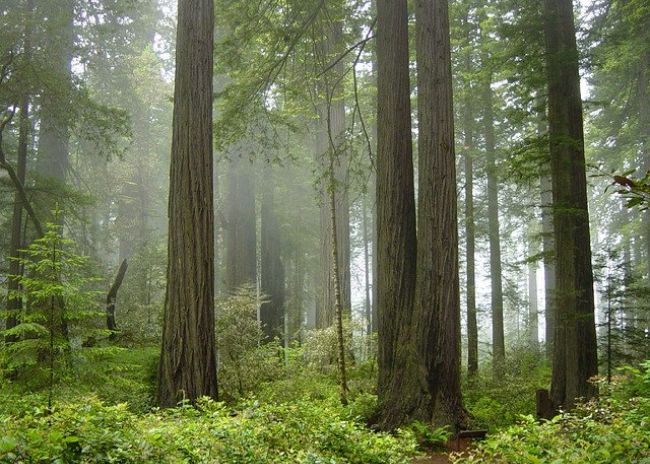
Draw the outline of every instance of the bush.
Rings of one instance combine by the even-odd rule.
[[[538,422],[530,415],[520,416],[520,422],[491,437],[475,451],[466,457],[455,457],[454,462],[470,464],[477,463],[541,463],[550,462],[558,464],[592,463],[596,464],[632,462],[650,462],[650,389],[650,378],[646,371],[633,370],[632,377],[598,400],[579,406],[572,412],[560,415],[549,421]],[[630,387],[640,385],[643,396],[629,397]]]
[[[521,357],[511,357],[506,368],[507,374],[501,379],[494,379],[491,371],[482,372],[480,377],[474,379],[465,386],[464,391],[465,405],[472,418],[472,426],[476,428],[486,428],[492,432],[511,425],[517,421],[520,416],[535,414],[536,409],[535,400],[535,393],[538,388],[546,387],[550,380],[550,369],[538,360],[531,364],[527,364],[532,360],[524,350]],[[517,373],[524,365],[528,365],[525,375]]]
[[[236,399],[254,391],[263,383],[283,377],[285,358],[283,349],[278,340],[266,342],[261,322],[257,320],[257,310],[259,302],[254,288],[250,286],[243,286],[232,295],[217,302],[216,334],[218,342],[219,368],[218,377],[221,395],[229,399]]]

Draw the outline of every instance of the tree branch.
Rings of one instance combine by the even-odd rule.
[[[0,168],[4,169],[8,173],[11,180],[19,195],[24,208],[32,221],[39,237],[44,236],[44,230],[28,198],[23,184],[20,180],[15,170],[7,160],[2,146],[4,130],[14,116],[16,109],[15,104],[0,122]]]

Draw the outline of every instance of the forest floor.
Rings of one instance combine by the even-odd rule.
[[[451,463],[450,455],[453,453],[458,453],[459,451],[463,454],[475,448],[477,442],[475,442],[469,439],[463,438],[461,440],[457,441],[452,438],[448,442],[444,450],[432,452],[426,456],[421,456],[414,459],[412,464],[446,464]]]
[[[447,464],[451,462],[449,458],[449,453],[437,453],[430,456],[417,458],[413,462],[413,464]]]

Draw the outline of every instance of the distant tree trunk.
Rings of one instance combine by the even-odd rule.
[[[493,105],[493,93],[491,87],[491,76],[483,81],[484,112],[483,119],[485,135],[486,155],[486,165],[488,185],[488,221],[490,249],[490,265],[493,351],[493,370],[496,378],[501,378],[503,372],[505,360],[505,346],[502,279],[498,194],[498,179],[495,160],[495,143]]]
[[[376,180],[371,191],[374,195],[375,201],[373,201],[372,212],[372,246],[371,250],[372,254],[372,306],[371,310],[372,312],[371,321],[372,332],[377,334],[378,328],[378,303],[377,305],[378,297],[378,271],[377,267],[378,257],[378,242],[377,238],[378,232],[378,225],[377,204],[376,200],[377,196],[376,187]]]
[[[11,225],[11,234],[9,246],[9,267],[8,288],[9,296],[7,300],[7,306],[8,316],[6,322],[6,329],[15,328],[19,323],[19,314],[22,308],[22,297],[11,294],[20,290],[20,277],[22,273],[22,267],[19,261],[20,251],[23,247],[22,238],[23,216],[23,201],[18,190],[14,195],[14,201]],[[30,129],[29,110],[29,96],[24,94],[21,98],[19,113],[19,126],[17,170],[16,174],[20,182],[24,187],[26,178],[27,156]],[[7,337],[6,342],[16,341],[16,337]]]
[[[289,316],[288,333],[289,341],[300,334],[303,322],[304,305],[305,281],[304,254],[302,250],[296,247],[293,254],[293,268],[291,292],[291,305],[286,309],[290,309]]]
[[[39,215],[47,222],[56,222],[60,225],[64,224],[63,204],[67,173],[69,168],[69,127],[70,123],[67,119],[70,105],[70,94],[72,87],[72,61],[74,46],[74,0],[63,0],[45,4],[43,13],[49,17],[45,27],[49,38],[44,49],[51,61],[50,76],[53,80],[43,92],[41,100],[40,123],[37,164],[38,180],[39,188],[48,193],[41,202],[43,208]],[[65,316],[65,309],[63,299],[57,299],[57,316],[52,319],[56,321],[56,326],[53,330],[55,336],[68,340],[68,322]],[[55,216],[52,212],[58,207],[62,209]],[[63,227],[58,229],[63,233]]]
[[[463,113],[464,145],[465,191],[465,218],[466,252],[466,273],[467,283],[466,294],[467,301],[468,375],[473,378],[478,372],[478,330],[476,305],[475,256],[475,231],[473,187],[474,179],[472,153],[474,149],[474,129],[473,96],[471,92],[471,82],[466,82],[465,95]],[[468,51],[465,56],[465,71],[469,76],[472,72],[472,53]],[[469,39],[469,27],[468,27],[467,35]]]
[[[555,333],[551,396],[556,405],[572,407],[577,397],[592,398],[598,390],[588,380],[597,373],[597,354],[594,312],[593,277],[592,272],[583,131],[582,103],[580,92],[580,81],[572,0],[545,0],[546,42],[549,108],[548,112],[550,143],[557,272]]]
[[[377,181],[377,277],[378,347],[379,377],[378,381],[379,425],[385,429],[392,429],[408,420],[419,406],[421,389],[426,389],[426,385],[418,385],[414,343],[411,339],[411,329],[415,292],[416,258],[416,240],[411,125],[408,38],[408,17],[406,0],[377,0],[378,122]]]
[[[428,391],[433,409],[428,412],[436,425],[447,425],[455,429],[465,422],[466,414],[463,406],[460,381],[461,345],[457,213],[456,169],[449,24],[448,0],[416,0],[416,40],[418,80],[419,156],[417,259],[417,286],[413,327],[420,334],[415,337],[419,344],[419,354],[425,365]]]
[[[257,251],[255,199],[254,177],[252,166],[244,154],[235,154],[231,163],[227,181],[228,185],[227,198],[227,222],[225,230],[226,260],[226,289],[231,292],[246,284],[255,286],[257,279]]]
[[[111,331],[116,331],[117,329],[115,318],[115,314],[117,295],[122,283],[128,268],[128,262],[125,258],[122,262],[118,270],[118,272],[112,285],[111,286],[107,295],[106,307],[107,329]]]
[[[545,323],[545,354],[548,360],[552,360],[554,334],[555,330],[555,311],[554,304],[556,280],[555,269],[555,256],[556,258],[553,218],[553,203],[552,182],[550,174],[550,154],[546,150],[544,160],[540,169],[540,193],[542,224],[542,239],[544,274],[544,293],[545,307],[544,311]],[[541,136],[547,132],[545,120],[547,104],[544,100],[538,113],[538,135]]]
[[[319,107],[319,121],[317,150],[316,154],[325,172],[329,169],[329,153],[334,149],[337,155],[334,164],[335,199],[337,231],[336,239],[339,245],[337,266],[340,271],[340,289],[344,314],[351,316],[350,236],[350,224],[347,178],[348,163],[346,151],[343,146],[345,127],[345,107],[342,82],[338,82],[338,78],[343,72],[343,62],[335,65],[330,72],[333,76],[324,76],[322,86],[325,96]],[[321,185],[320,223],[321,227],[320,237],[322,293],[320,310],[317,316],[317,327],[322,328],[331,326],[335,321],[334,283],[332,256],[332,227],[329,194],[329,178],[323,178]],[[329,66],[332,59],[338,58],[336,51],[343,47],[342,26],[340,21],[326,24],[326,42],[322,46],[325,66]]]
[[[213,190],[212,131],[214,6],[212,0],[179,0],[172,147],[170,182],[167,286],[164,311],[162,345],[158,379],[158,405],[165,407],[173,406],[181,399],[193,401],[202,396],[217,398],[217,377],[215,355],[214,312]]]
[[[641,59],[638,82],[639,128],[639,132],[642,151],[642,162],[641,164],[644,168],[645,172],[640,174],[645,175],[650,169],[650,95],[648,91],[650,76],[650,52],[643,54]],[[650,280],[650,215],[647,211],[644,216],[644,222],[646,250],[646,262],[648,279]]]
[[[366,335],[370,335],[372,332],[372,310],[371,293],[370,270],[369,245],[367,195],[364,195],[362,199],[362,223],[364,262],[364,288],[365,292],[364,311],[366,326]]]
[[[47,5],[42,13],[48,17],[47,28],[48,39],[46,51],[51,58],[52,67],[51,71],[56,83],[48,86],[42,96],[40,119],[39,148],[37,166],[41,187],[48,191],[42,216],[52,221],[52,210],[58,205],[64,207],[61,201],[69,167],[69,123],[66,117],[70,103],[69,96],[72,84],[71,79],[72,60],[74,45],[74,0],[61,0]],[[63,224],[63,214],[58,219]]]
[[[337,233],[336,191],[334,170],[335,168],[335,156],[336,150],[332,149],[330,156],[329,179],[330,179],[329,198],[332,242],[332,275],[334,291],[334,295],[335,315],[338,351],[337,356],[340,380],[340,400],[343,405],[348,405],[348,389],[347,382],[346,363],[343,321],[343,313],[340,272],[338,264],[339,262],[339,247]]]
[[[277,337],[281,340],[289,335],[284,333],[285,301],[285,275],[284,266],[281,258],[282,246],[278,222],[276,216],[274,200],[274,191],[275,187],[272,168],[265,166],[264,185],[261,208],[261,290],[267,300],[260,307],[260,317],[266,339],[270,341]]]
[[[529,347],[537,353],[538,347],[539,334],[538,319],[537,280],[537,261],[530,260],[528,264],[528,297],[529,301],[527,330],[529,337]],[[528,256],[529,260],[537,254],[534,242],[535,229],[529,226],[528,239]]]

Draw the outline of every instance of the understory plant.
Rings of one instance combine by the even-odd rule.
[[[21,309],[10,314],[5,311],[5,317],[14,317],[17,324],[0,332],[5,341],[2,347],[4,364],[2,371],[10,377],[21,378],[32,387],[48,386],[48,403],[51,407],[53,386],[69,373],[75,356],[79,354],[85,342],[108,334],[97,322],[102,315],[98,308],[97,291],[93,290],[93,285],[98,279],[89,276],[88,259],[75,253],[73,242],[63,237],[62,226],[56,223],[49,223],[43,236],[37,239],[25,249],[17,259],[24,271],[21,275],[11,276],[19,282],[20,290],[9,293],[8,298],[21,300]],[[55,217],[59,216],[60,212],[55,212]]]

